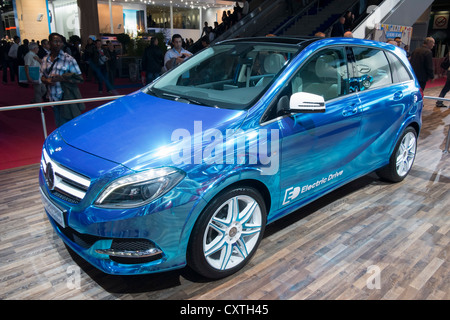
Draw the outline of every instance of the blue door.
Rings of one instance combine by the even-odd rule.
[[[351,163],[361,151],[359,147],[359,136],[361,116],[359,98],[357,94],[349,92],[347,59],[345,48],[321,50],[309,59],[299,70],[286,87],[293,92],[307,92],[323,96],[326,104],[326,113],[316,113],[296,114],[281,119],[280,124],[282,140],[281,145],[281,183],[281,206],[287,206],[302,200],[307,200],[324,192],[351,175]]]
[[[396,136],[404,118],[405,111],[414,103],[413,82],[412,77],[398,58],[391,53],[379,49],[360,47],[353,47],[355,74],[358,80],[358,95],[361,101],[361,142],[365,151],[363,159],[364,166],[375,168],[386,163],[396,141]]]

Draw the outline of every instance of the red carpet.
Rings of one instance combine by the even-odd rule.
[[[24,109],[26,110],[4,111],[0,111],[0,170],[38,163],[39,164],[44,137],[40,113],[37,109]],[[17,105],[30,103],[33,97],[33,89],[19,87],[17,83],[10,82],[6,85],[0,83],[0,107]],[[118,94],[127,94],[136,90],[141,87],[139,83],[133,83],[128,79],[123,79],[117,78],[115,83]],[[99,97],[98,86],[94,81],[81,84],[80,89],[83,98]],[[55,130],[53,112],[50,107],[46,107],[45,116],[48,134]],[[427,88],[440,86],[444,85],[446,78],[441,78],[427,84]],[[94,108],[107,102],[86,103],[87,110]]]
[[[447,78],[445,77],[441,78],[439,78],[432,81],[427,82],[426,88],[438,87],[439,86],[444,86],[445,83]]]
[[[7,111],[0,111],[0,170],[38,163],[39,164],[44,137],[40,111],[35,108],[30,109]],[[8,82],[6,85],[0,82],[0,107],[29,104],[33,98],[33,87],[23,88],[16,83]],[[119,95],[131,93],[142,86],[138,83],[133,83],[128,79],[116,78],[115,82],[117,93]],[[84,83],[79,86],[83,98],[89,98],[110,95],[106,93],[99,94],[98,89],[98,85],[93,81]],[[53,113],[51,107],[45,107],[45,117],[47,129],[49,135],[55,128]],[[86,109],[89,110],[108,102],[108,101],[99,102],[86,103]]]

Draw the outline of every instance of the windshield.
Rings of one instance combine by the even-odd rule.
[[[144,92],[166,99],[172,99],[183,102],[221,108],[237,109],[241,110],[250,107],[265,91],[280,72],[299,51],[298,46],[263,43],[225,43],[208,48],[195,55],[176,68],[167,73],[159,79],[143,89]]]

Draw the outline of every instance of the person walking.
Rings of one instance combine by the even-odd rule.
[[[105,53],[108,59],[107,62],[107,78],[112,89],[114,87],[114,83],[116,75],[117,63],[118,58],[117,53],[115,50],[114,45],[110,40],[107,45],[107,49],[106,49]]]
[[[418,80],[420,86],[423,91],[425,88],[427,81],[434,78],[434,73],[432,57],[432,53],[431,49],[435,46],[435,40],[431,37],[426,37],[421,47],[417,48],[411,53],[410,60],[411,65],[413,69]]]
[[[439,95],[440,98],[444,98],[446,94],[450,91],[450,65],[447,69],[447,77],[446,82]],[[443,101],[437,101],[436,103],[436,107],[446,107],[446,105],[444,105]],[[450,52],[448,53],[447,54],[446,59],[449,59]]]
[[[18,65],[19,67],[18,59],[17,55],[20,41],[20,37],[14,35],[13,42],[10,47],[8,53],[8,60],[10,67],[12,71],[11,76],[11,81],[14,81],[16,74],[18,78]]]
[[[21,45],[20,44],[17,50],[17,65],[18,63],[17,69],[17,73],[19,68],[20,67],[24,67],[25,65],[24,59],[25,55],[29,52],[29,41],[28,39],[24,39]],[[18,82],[19,86],[26,88],[30,85],[28,83],[24,83],[20,81],[19,76],[18,78]]]
[[[12,60],[9,58],[8,53],[10,48],[10,44],[9,42],[5,40],[1,40],[0,48],[0,52],[2,63],[3,77],[2,81],[6,86],[7,82],[7,72],[9,68],[10,78],[11,82],[14,82],[15,76],[13,68]]]
[[[150,41],[150,45],[145,49],[142,60],[142,69],[145,73],[145,86],[151,82],[159,76],[161,72],[163,66],[164,56],[162,50],[158,47],[159,42],[157,37],[152,37]]]
[[[47,87],[47,94],[49,101],[59,101],[64,100],[64,93],[62,83],[71,81],[67,75],[73,75],[82,78],[82,73],[75,59],[70,55],[62,51],[63,45],[64,45],[62,36],[57,33],[51,33],[49,36],[50,50],[50,54],[44,57],[41,66],[42,81]],[[80,105],[79,110],[71,112],[71,115],[64,111],[64,106],[53,106],[56,126],[58,127],[74,118],[74,115],[81,114],[82,108]]]
[[[101,40],[97,39],[95,42],[95,48],[92,55],[92,66],[98,82],[98,89],[100,94],[103,93],[103,83],[105,83],[107,91],[110,92],[112,91],[112,87],[108,80],[107,73],[107,64],[108,58],[102,46]]]
[[[93,39],[89,37],[82,56],[83,65],[85,66],[84,70],[86,77],[86,81],[91,81],[94,73],[93,68],[94,70],[93,60],[92,62],[93,56],[93,54],[96,47]]]
[[[20,44],[17,50],[17,54],[18,64],[20,66],[24,66],[24,59],[25,55],[29,52],[29,41],[28,39],[24,39],[21,45]]]
[[[30,68],[38,68],[40,71],[41,63],[41,59],[38,58],[39,46],[35,43],[30,43],[28,47],[29,47],[29,52],[25,55],[24,59],[25,73],[28,79],[28,83],[32,85],[34,90],[34,98],[32,103],[39,103],[43,102],[43,97],[46,92],[46,88],[44,84],[43,85],[41,79],[40,75],[37,80],[32,78],[30,71]]]

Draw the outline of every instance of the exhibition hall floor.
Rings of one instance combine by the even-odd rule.
[[[145,276],[113,276],[102,273],[68,250],[56,235],[46,217],[40,198],[38,183],[38,163],[0,171],[0,300],[78,299],[83,300],[108,299],[126,300],[131,299],[231,299],[235,300],[260,299],[272,300],[333,299],[429,299],[450,300],[450,225],[449,221],[450,195],[450,155],[443,152],[450,122],[450,108],[434,108],[435,101],[425,100],[422,131],[419,138],[417,158],[410,174],[402,183],[391,184],[380,181],[373,174],[363,177],[296,212],[268,226],[263,240],[255,256],[245,268],[233,276],[216,281],[205,281],[186,269]],[[437,96],[442,87],[431,87],[425,90],[426,96]]]

